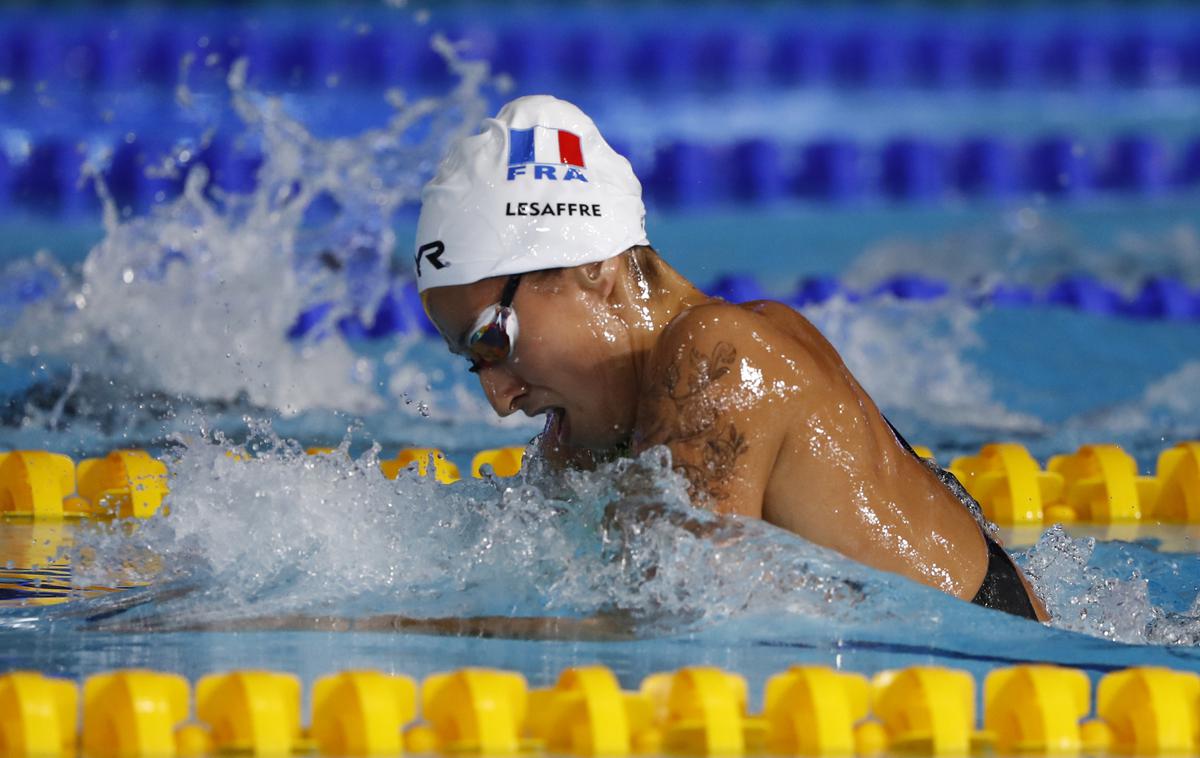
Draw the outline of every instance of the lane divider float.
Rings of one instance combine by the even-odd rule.
[[[873,203],[924,205],[962,198],[1009,203],[1024,197],[1062,201],[1085,200],[1098,195],[1155,199],[1174,194],[1185,198],[1200,189],[1200,134],[1166,140],[1150,133],[1122,133],[1106,139],[1050,133],[1020,142],[1001,136],[975,136],[960,140],[894,136],[875,142],[842,137],[801,141],[749,136],[728,142],[700,142],[666,136],[651,153],[627,149],[619,138],[612,140],[630,158],[649,205],[687,211],[722,206],[768,206],[797,201],[839,206]],[[87,155],[110,154],[112,158],[103,173],[105,183],[119,211],[140,215],[181,195],[189,170],[204,166],[214,187],[226,192],[251,193],[265,156],[227,139],[215,139],[203,147],[179,148],[150,137],[127,143],[123,138],[108,145],[108,138],[89,138]],[[102,209],[91,180],[80,182],[85,157],[75,140],[37,135],[10,164],[0,165],[0,218],[12,209],[63,219],[98,219]],[[146,171],[165,163],[177,169],[171,179]]]
[[[707,294],[738,303],[762,299],[775,299],[797,308],[820,305],[838,297],[852,303],[885,299],[918,302],[955,298],[972,306],[1013,308],[1056,307],[1090,314],[1148,320],[1188,321],[1200,319],[1200,287],[1194,288],[1185,281],[1167,276],[1148,276],[1136,291],[1127,296],[1117,288],[1087,273],[1067,273],[1042,288],[1022,284],[1000,283],[981,286],[956,287],[949,282],[920,274],[903,273],[890,276],[865,289],[850,287],[833,276],[807,276],[798,279],[790,292],[781,297],[767,291],[755,277],[741,274],[722,275],[701,288]],[[354,309],[373,314],[367,319],[354,314],[331,318],[335,311],[333,302],[323,302],[303,310],[287,334],[292,339],[319,337],[333,328],[349,340],[372,340],[400,334],[439,336],[423,310],[415,284],[406,278],[396,280],[379,301],[369,309]],[[14,302],[19,308],[28,302]]]
[[[539,14],[536,28],[500,13],[441,11],[438,22],[467,58],[489,60],[495,70],[513,75],[523,88],[604,87],[655,93],[692,90],[708,93],[757,87],[944,90],[988,93],[1012,87],[1066,89],[1192,86],[1200,82],[1200,45],[1186,29],[1196,18],[1185,12],[1151,18],[1101,12],[1047,26],[1043,15],[967,13],[951,25],[935,14],[886,15],[863,23],[829,12],[783,12],[752,20],[730,8],[709,7],[700,19],[690,14],[633,13],[593,7],[585,17]],[[84,8],[6,19],[0,31],[11,52],[0,68],[18,92],[43,81],[53,92],[63,88],[99,91],[151,86],[153,96],[170,98],[183,56],[195,58],[192,86],[217,86],[232,59],[246,57],[254,80],[299,91],[395,86],[422,92],[450,84],[450,73],[429,46],[429,30],[398,18],[365,10],[352,27],[327,13],[301,19],[280,9],[255,7],[252,13],[208,14],[180,9],[158,19]]]
[[[721,275],[701,288],[707,294],[737,303],[772,298],[798,308],[820,305],[838,297],[852,303],[888,299],[917,302],[956,298],[972,306],[1013,308],[1056,307],[1089,314],[1149,320],[1200,321],[1200,287],[1193,288],[1186,281],[1166,276],[1148,276],[1136,291],[1127,296],[1110,284],[1086,273],[1067,273],[1042,288],[1022,284],[1002,283],[962,288],[937,278],[919,274],[903,273],[891,276],[866,289],[851,287],[833,276],[808,276],[799,278],[789,292],[781,297],[767,291],[756,277],[742,274]],[[332,327],[350,340],[371,340],[401,334],[419,334],[434,337],[439,336],[425,314],[414,281],[398,278],[373,308],[368,321],[356,315],[345,315],[328,324],[334,305],[327,301],[308,308],[298,316],[288,335],[293,339],[316,337]]]
[[[1022,308],[1055,307],[1089,314],[1145,320],[1200,321],[1200,289],[1179,278],[1158,275],[1146,277],[1135,291],[1126,294],[1113,285],[1087,273],[1066,273],[1043,287],[1014,283],[969,284],[964,287],[923,274],[897,273],[867,287],[851,287],[833,276],[807,276],[797,279],[790,291],[782,295],[767,291],[756,277],[743,274],[723,274],[702,287],[703,292],[735,303],[772,298],[798,308],[820,305],[836,298],[852,303],[886,300],[925,302],[952,298],[974,307]],[[291,340],[318,340],[336,331],[349,340],[359,341],[391,338],[397,335],[439,336],[424,312],[415,283],[406,277],[397,277],[377,302],[340,306],[332,301],[321,301],[302,310],[286,333]],[[43,269],[20,272],[0,283],[0,312],[11,311],[14,318],[28,306],[62,296],[60,282]],[[162,278],[158,271],[146,273],[149,278]],[[168,257],[173,261],[183,257],[177,252]]]
[[[749,712],[746,679],[715,667],[697,666],[646,676],[637,691],[623,691],[611,670],[599,665],[565,669],[552,687],[531,690],[521,673],[470,667],[429,676],[420,684],[406,676],[367,670],[344,671],[315,679],[308,726],[301,721],[301,681],[290,673],[250,670],[211,674],[196,682],[194,711],[188,680],[176,674],[145,670],[121,670],[91,675],[83,684],[82,731],[79,727],[80,696],[76,682],[24,670],[0,675],[0,756],[74,756],[77,745],[91,758],[199,756],[233,752],[257,755],[397,756],[406,752],[448,755],[759,755],[876,756],[892,753],[938,756],[1031,753],[1073,756],[1088,754],[1196,755],[1200,675],[1163,668],[1139,666],[1103,675],[1093,699],[1090,678],[1080,669],[1031,663],[995,669],[984,678],[982,720],[976,713],[976,681],[967,671],[926,665],[879,672],[872,677],[811,665],[795,666],[766,680],[760,713]]]
[[[81,460],[77,466],[69,456],[40,450],[0,452],[0,519],[57,520],[77,518],[148,518],[158,512],[169,491],[166,465],[142,450],[114,450],[105,457]],[[404,448],[392,458],[380,462],[381,471],[388,479],[395,479],[403,473],[419,476],[433,475],[441,484],[451,484],[462,478],[458,466],[441,451],[433,448]],[[471,461],[471,474],[473,478],[510,477],[519,474],[526,448],[514,446],[478,451]],[[312,456],[336,453],[336,448],[310,447],[305,451]],[[244,453],[230,451],[230,458],[250,460]]]
[[[1146,522],[1200,523],[1200,441],[1183,441],[1159,454],[1154,475],[1138,475],[1135,459],[1115,444],[1085,444],[1073,453],[1052,456],[1043,468],[1025,447],[1015,442],[985,444],[978,454],[954,458],[947,467],[981,505],[987,518],[1002,526],[1030,526],[1069,523],[1105,524]],[[76,466],[68,456],[44,451],[16,451],[0,454],[0,518],[50,521],[74,518],[147,518],[159,511],[169,491],[166,465],[142,450],[115,450],[104,458],[84,459]],[[404,476],[432,477],[447,486],[461,479],[459,467],[437,448],[404,448],[378,465],[389,480]],[[473,456],[470,469],[473,478],[507,478],[519,475],[526,449],[514,446],[482,450]],[[308,447],[309,455],[336,454],[335,448]],[[931,449],[917,445],[917,454],[933,459]],[[230,457],[245,459],[244,454],[231,452]]]
[[[1002,526],[1032,526],[1066,523],[1114,524],[1156,521],[1168,523],[1200,523],[1200,442],[1182,442],[1159,454],[1154,476],[1139,476],[1132,456],[1113,444],[1090,444],[1081,446],[1074,454],[1052,456],[1043,470],[1023,446],[1013,443],[986,444],[978,455],[955,458],[948,467],[982,506],[985,516]]]

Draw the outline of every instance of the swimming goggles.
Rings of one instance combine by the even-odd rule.
[[[506,359],[514,349],[519,330],[516,314],[511,306],[521,275],[517,274],[509,277],[503,289],[499,303],[484,310],[476,321],[471,333],[466,342],[466,354],[472,364],[469,370],[476,373],[483,369],[496,365]]]

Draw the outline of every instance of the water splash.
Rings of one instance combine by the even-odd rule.
[[[1085,208],[1073,213],[1062,209],[1048,210],[1033,204],[1023,204],[997,215],[994,221],[974,222],[931,239],[890,238],[873,245],[855,259],[842,278],[847,286],[868,289],[887,277],[917,273],[946,281],[964,294],[989,292],[998,284],[1045,287],[1064,274],[1087,273],[1123,290],[1126,297],[1134,294],[1144,278],[1152,276],[1170,277],[1194,286],[1200,283],[1200,229],[1192,222],[1175,220],[1139,226],[1121,221],[1123,215],[1104,208]],[[1188,218],[1181,208],[1175,219]]]
[[[451,93],[407,103],[400,93],[390,93],[395,111],[387,126],[347,138],[320,140],[287,112],[283,100],[246,89],[244,60],[235,64],[228,75],[232,108],[242,122],[239,141],[257,145],[264,157],[253,192],[239,195],[216,188],[203,165],[188,165],[189,150],[174,151],[159,168],[162,175],[186,172],[182,195],[138,217],[122,219],[97,170],[92,169],[104,207],[104,238],[89,254],[78,277],[56,271],[57,298],[27,309],[19,323],[0,338],[4,355],[40,354],[125,386],[205,401],[241,402],[287,416],[325,407],[363,414],[379,410],[388,399],[376,366],[329,329],[342,317],[355,316],[369,322],[388,285],[396,240],[392,225],[396,209],[419,198],[419,190],[448,143],[476,126],[489,109],[487,93],[497,85],[483,62],[461,61],[450,43],[437,36],[433,42],[459,79]],[[318,302],[331,304],[315,332],[329,335],[294,344],[286,336],[299,313]]]
[[[1001,433],[1036,433],[1043,428],[1038,418],[1011,410],[993,396],[988,376],[970,361],[970,355],[984,344],[977,330],[981,312],[963,303],[944,300],[930,303],[908,302],[884,298],[862,303],[851,303],[843,298],[834,298],[821,305],[804,308],[804,312],[833,344],[856,377],[880,407],[905,412],[930,423],[952,418],[961,427],[978,427]]]
[[[1160,409],[1176,416],[1186,416],[1195,419],[1200,415],[1200,402],[1195,393],[1196,388],[1200,386],[1200,361],[1192,361],[1185,364],[1177,370],[1148,386],[1143,393],[1143,403],[1150,408]]]
[[[1194,578],[1197,567],[1191,566],[1186,573],[1180,570],[1180,562],[1197,563],[1194,556],[1170,557],[1143,545],[1115,542],[1098,543],[1094,538],[1072,538],[1058,524],[1044,533],[1037,543],[1019,561],[1053,618],[1055,627],[1127,644],[1193,646],[1200,643],[1200,596],[1194,583],[1189,584],[1189,577]],[[1183,610],[1172,609],[1184,596],[1195,596],[1192,606]],[[1157,598],[1152,596],[1152,582],[1161,584]]]
[[[1068,419],[1056,429],[1055,450],[1069,450],[1079,445],[1103,441],[1118,444],[1137,460],[1139,472],[1150,474],[1154,472],[1159,454],[1176,443],[1200,437],[1200,403],[1197,399],[1196,387],[1200,387],[1200,361],[1183,361],[1178,367],[1148,383],[1132,400],[1104,406]],[[1180,346],[1180,353],[1187,349],[1185,343]]]
[[[335,453],[309,457],[296,442],[279,438],[264,422],[245,446],[233,447],[217,438],[188,440],[171,460],[170,514],[128,528],[97,526],[78,535],[74,581],[81,586],[144,582],[187,594],[143,610],[143,623],[180,624],[294,613],[355,615],[388,613],[421,618],[491,615],[585,615],[620,611],[655,627],[675,628],[753,612],[777,612],[846,620],[893,580],[757,521],[722,518],[690,507],[683,478],[671,470],[669,454],[663,448],[590,471],[550,476],[535,463],[514,480],[466,481],[446,488],[407,471],[392,482],[379,473],[376,446],[356,459],[349,457],[350,436]]]
[[[1056,526],[1019,560],[1054,616],[1046,633],[889,574],[877,572],[757,520],[718,516],[689,506],[685,484],[661,448],[596,469],[551,475],[535,459],[517,479],[466,481],[447,487],[405,471],[394,481],[381,476],[375,446],[356,458],[350,457],[351,435],[333,453],[311,456],[261,423],[249,443],[236,447],[215,437],[184,440],[171,460],[170,514],[142,522],[91,526],[76,535],[73,580],[79,587],[151,584],[148,590],[74,603],[59,612],[102,628],[166,629],[228,624],[247,619],[312,617],[432,619],[478,617],[621,617],[640,635],[698,632],[770,617],[772,631],[755,630],[756,637],[800,634],[832,645],[845,638],[980,648],[982,613],[1001,638],[1069,632],[1126,644],[1170,646],[1200,643],[1200,617],[1183,595],[1200,572],[1200,557],[1162,555],[1151,547],[1071,538]],[[48,610],[40,622],[54,621],[56,611]]]

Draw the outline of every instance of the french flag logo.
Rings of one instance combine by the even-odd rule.
[[[564,130],[539,126],[526,129],[510,129],[510,147],[509,166],[533,163],[536,164],[563,164],[580,168],[585,168],[579,135]]]

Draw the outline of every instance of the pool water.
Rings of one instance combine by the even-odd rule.
[[[171,476],[170,513],[136,524],[85,522],[58,529],[16,523],[0,525],[12,586],[0,609],[0,670],[27,668],[76,677],[117,667],[149,667],[197,677],[214,670],[245,667],[289,670],[305,678],[363,666],[418,676],[470,664],[514,668],[539,687],[573,664],[608,664],[628,688],[653,671],[705,663],[738,671],[758,693],[767,675],[804,661],[864,672],[928,662],[984,672],[1017,661],[1051,661],[1099,673],[1142,663],[1200,671],[1200,564],[1189,529],[1099,532],[1099,542],[1082,530],[1013,535],[1019,559],[1045,595],[1056,620],[1045,627],[991,612],[856,564],[766,525],[693,512],[679,478],[657,450],[589,473],[549,474],[532,465],[516,480],[483,479],[444,486],[413,476],[384,479],[377,462],[407,445],[436,446],[463,465],[477,449],[526,442],[540,427],[526,418],[495,419],[463,363],[418,330],[380,340],[347,340],[332,325],[339,316],[368,309],[406,269],[415,194],[446,142],[490,111],[485,72],[471,69],[459,89],[429,104],[429,112],[350,136],[317,137],[281,103],[234,84],[232,108],[267,159],[252,194],[213,196],[195,170],[182,197],[123,218],[110,204],[102,226],[10,219],[5,275],[47,281],[48,297],[3,308],[0,449],[49,449],[83,459],[121,447],[144,447],[167,461]],[[727,274],[752,275],[768,295],[786,298],[803,275],[828,275],[861,292],[900,272],[946,281],[949,293],[931,301],[839,297],[804,307],[892,421],[911,441],[930,446],[943,463],[997,439],[1022,442],[1041,460],[1091,441],[1120,443],[1148,473],[1159,451],[1200,434],[1200,332],[1194,321],[1135,319],[1044,304],[1009,308],[981,304],[980,285],[992,282],[1043,287],[1065,274],[1089,273],[1130,294],[1146,276],[1165,275],[1200,286],[1200,240],[1191,197],[1152,202],[1118,196],[1062,206],[1037,196],[1003,202],[902,205],[719,207],[703,214],[652,208],[648,235],[672,264],[704,286]],[[367,618],[394,614],[410,618],[493,616],[602,618],[583,639],[514,639],[312,629],[316,617]],[[298,340],[287,337],[299,314],[317,303],[334,303],[324,325]],[[638,527],[637,510],[652,505],[672,516]],[[713,521],[713,538],[695,537],[685,520]],[[65,594],[69,603],[31,604],[13,598]],[[332,454],[307,456],[308,446],[336,446]]]

